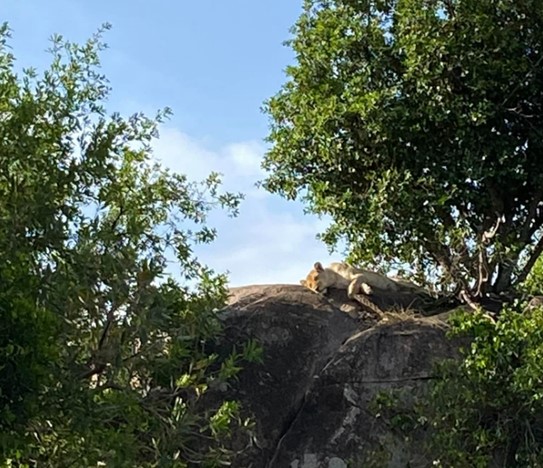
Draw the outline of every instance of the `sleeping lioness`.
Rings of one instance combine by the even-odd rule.
[[[325,269],[320,262],[316,262],[313,269],[310,271],[305,280],[301,280],[300,284],[317,292],[326,293],[329,287],[347,290],[349,298],[353,298],[354,295],[362,293],[368,295],[373,294],[373,288],[382,290],[395,291],[405,290],[416,293],[426,293],[422,288],[408,281],[400,279],[394,279],[378,273],[367,270],[355,268],[345,263],[333,263]]]

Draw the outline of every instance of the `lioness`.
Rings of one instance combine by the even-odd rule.
[[[355,268],[345,263],[333,263],[325,269],[320,262],[316,262],[313,269],[310,271],[305,280],[301,280],[300,284],[317,292],[326,293],[329,287],[347,290],[349,298],[353,298],[357,294],[363,293],[370,296],[373,292],[373,288],[384,290],[393,291],[408,290],[412,292],[424,292],[424,290],[418,286],[405,280],[393,279],[381,274],[367,270]]]

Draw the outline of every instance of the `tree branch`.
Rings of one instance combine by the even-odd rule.
[[[449,256],[441,251],[439,251],[444,249],[439,249],[435,242],[426,241],[425,246],[430,254],[445,271],[448,274],[452,277],[454,277],[453,273],[453,269],[451,260]]]
[[[504,261],[499,264],[498,275],[496,280],[493,286],[493,291],[498,294],[500,294],[511,286],[511,277],[518,260],[518,256],[515,260],[510,259],[508,262]]]
[[[475,297],[482,297],[482,295],[486,294],[487,285],[491,277],[491,272],[488,261],[487,248],[491,243],[503,222],[502,217],[498,217],[494,226],[491,228],[482,232],[480,242],[478,246],[478,270],[477,287],[475,293]]]
[[[490,196],[492,207],[496,216],[501,216],[505,211],[505,205],[503,199],[500,195],[500,193],[496,185],[492,180],[487,180],[486,185],[487,189]]]
[[[536,245],[531,255],[526,264],[519,275],[516,279],[514,284],[517,285],[523,282],[526,278],[530,272],[538,258],[543,252],[543,235]]]
[[[529,230],[529,233],[528,240],[532,240],[531,239],[536,232],[540,229],[543,224],[543,210],[539,209],[539,213],[537,213],[534,219],[534,223],[532,225]]]
[[[96,353],[98,353],[102,350],[107,339],[108,333],[114,320],[114,314],[117,308],[113,308],[107,313],[106,324],[102,332],[99,340],[97,349],[87,364],[91,366],[88,370],[80,375],[80,379],[85,379],[101,373],[106,369],[106,363],[102,362],[96,364]]]
[[[531,237],[530,232],[531,234],[532,221],[536,221],[537,209],[543,195],[543,189],[539,189],[535,194],[529,205],[528,210],[527,216],[523,225],[521,228],[521,232],[519,236],[519,240],[523,246],[529,242]]]
[[[469,307],[475,311],[479,310],[480,306],[475,302],[473,300],[469,293],[464,289],[462,289],[459,294],[460,299],[466,303]]]
[[[99,365],[91,368],[79,375],[79,378],[82,380],[89,378],[93,376],[101,373],[105,370],[106,366],[105,364],[101,364]]]

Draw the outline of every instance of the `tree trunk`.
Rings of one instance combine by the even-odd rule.
[[[499,294],[509,289],[512,283],[512,276],[516,263],[516,262],[510,260],[505,262],[504,262],[499,265],[499,271],[498,276],[492,288],[494,293]]]

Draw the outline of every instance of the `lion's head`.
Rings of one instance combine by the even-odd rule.
[[[320,262],[316,262],[313,269],[307,275],[305,280],[300,280],[300,284],[314,291],[318,292],[322,292],[326,290],[327,285],[325,285],[321,279],[324,269]]]

